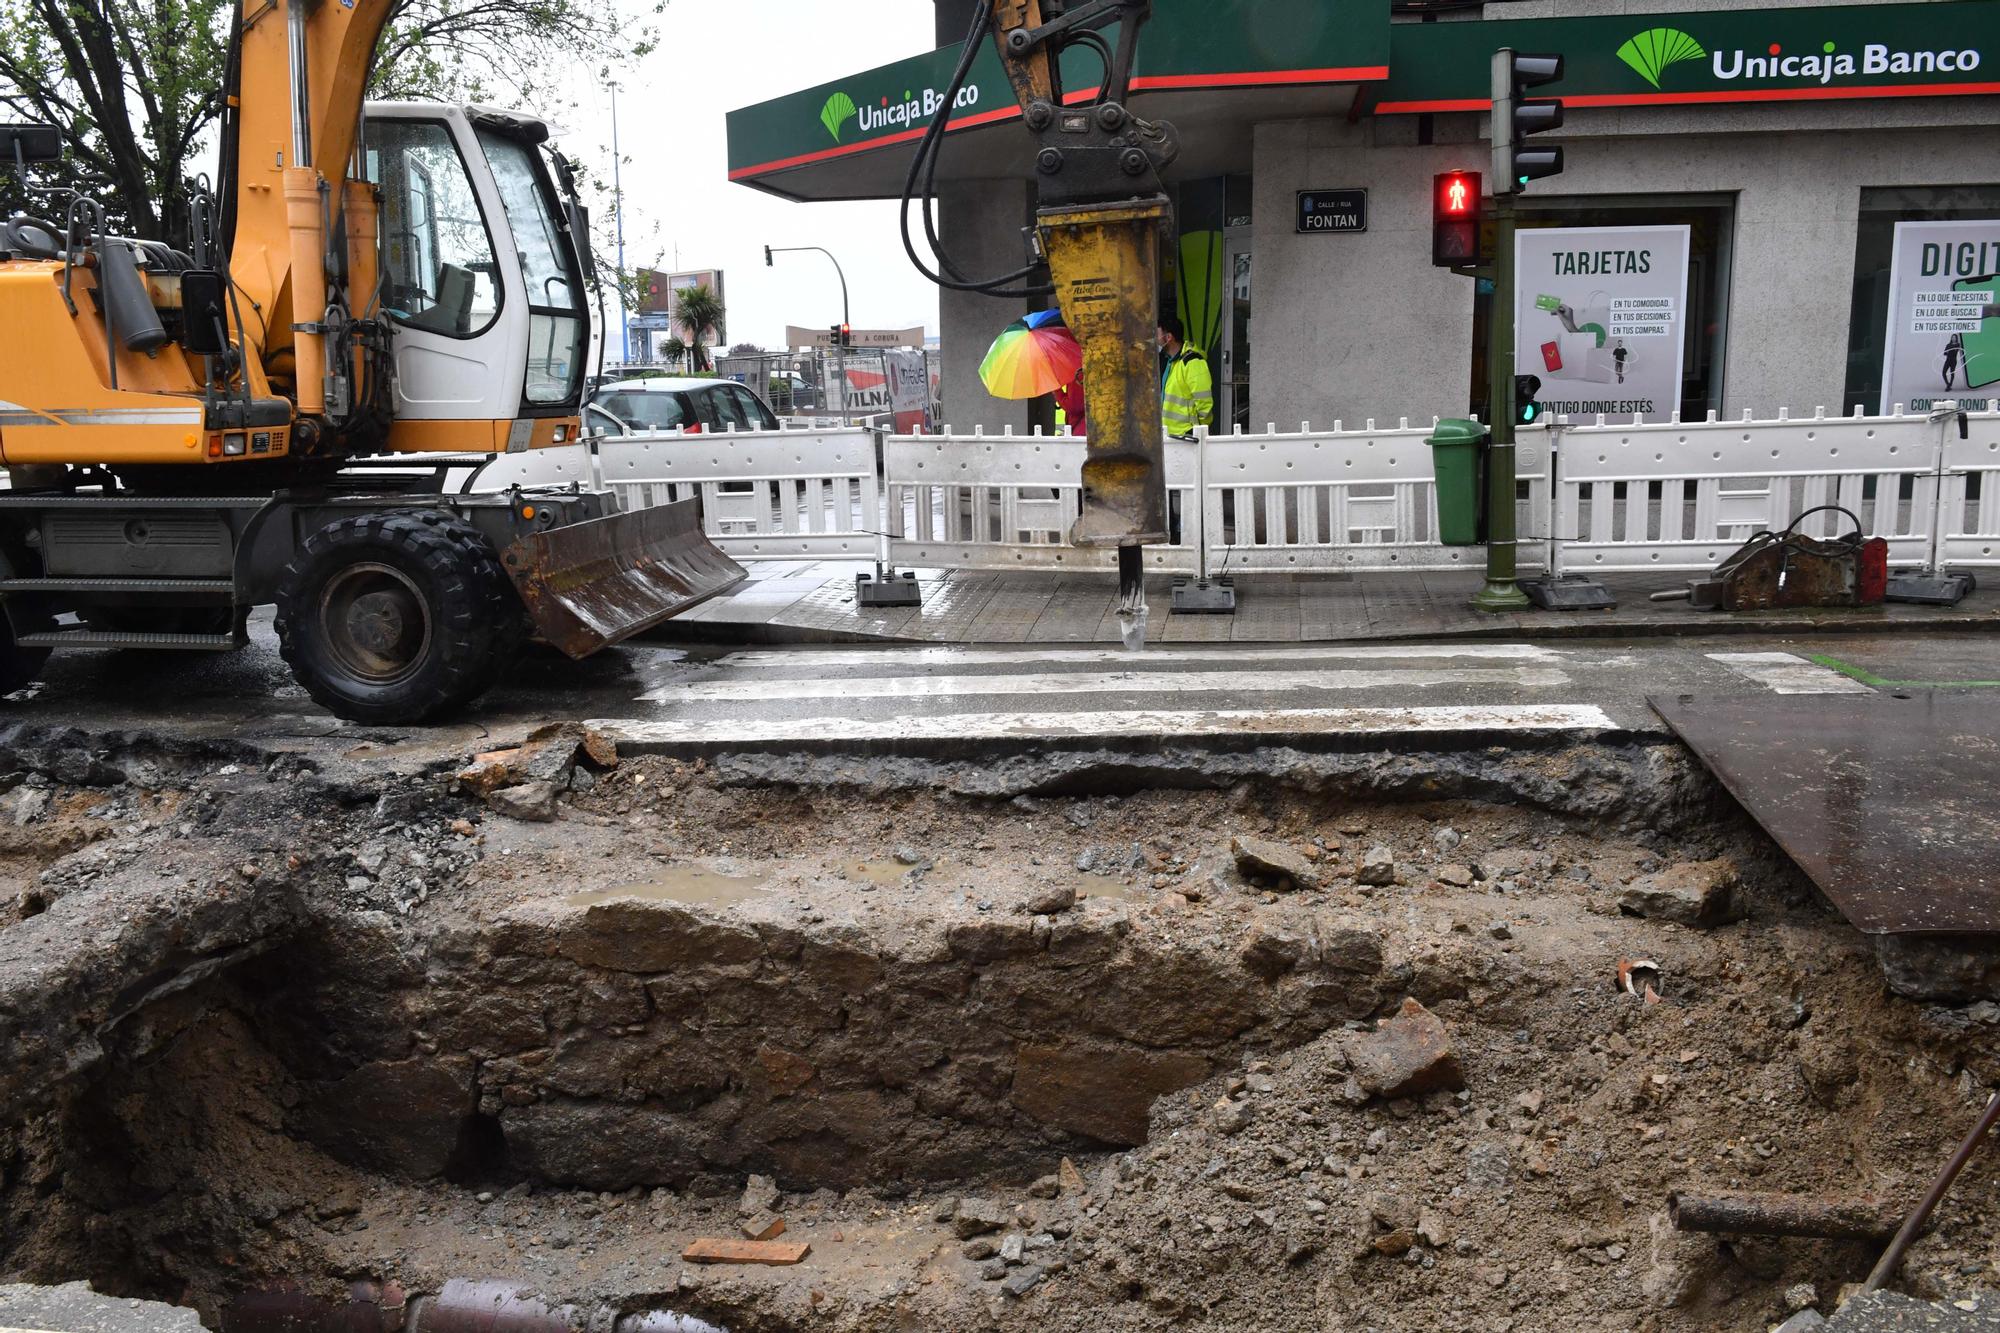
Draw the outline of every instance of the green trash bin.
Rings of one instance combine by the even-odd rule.
[[[1479,545],[1483,539],[1484,476],[1489,436],[1487,430],[1477,421],[1465,419],[1440,419],[1427,441],[1433,451],[1440,542],[1450,547]]]

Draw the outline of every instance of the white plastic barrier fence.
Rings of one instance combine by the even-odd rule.
[[[1563,567],[1572,572],[1627,569],[1696,570],[1711,568],[1760,529],[1783,529],[1804,511],[1826,504],[1840,504],[1858,516],[1865,534],[1889,539],[1892,561],[1921,561],[1929,555],[1929,524],[1936,482],[1938,428],[1924,416],[1889,418],[1828,418],[1639,423],[1566,424],[1558,430],[1560,479],[1555,517]],[[1852,530],[1843,516],[1825,511],[1804,521],[1803,530],[1817,537]]]
[[[1623,424],[1601,418],[1522,432],[1517,446],[1519,567],[1585,571],[1709,569],[1758,530],[1783,528],[1808,508],[1837,503],[1856,513],[1866,534],[1887,538],[1895,565],[2000,565],[2000,412],[1960,416],[1943,408],[1928,415],[1812,417]],[[901,567],[1046,570],[1114,568],[1113,551],[1069,546],[1067,534],[1081,507],[1082,438],[1006,432],[883,437],[864,429],[635,435],[499,458],[479,475],[478,488],[557,483],[611,486],[628,509],[699,495],[710,537],[738,559],[879,558]],[[1166,442],[1169,543],[1146,548],[1149,568],[1179,572],[1210,574],[1479,567],[1484,548],[1441,546],[1428,427],[1400,421],[1394,429],[1267,431]],[[1802,529],[1820,537],[1848,530],[1845,518],[1822,512]]]
[[[975,432],[969,435],[945,434],[889,437],[884,452],[891,562],[899,566],[995,569],[1116,569],[1116,549],[1069,546],[1067,532],[1081,510],[1081,467],[1086,454],[1083,439],[1062,435]],[[1159,569],[1192,570],[1195,560],[1191,519],[1196,446],[1185,440],[1168,440],[1166,452],[1170,543],[1146,547],[1148,566]]]
[[[2000,507],[1981,512],[2000,464],[2000,447],[1975,448],[2000,434],[2000,414],[1967,414],[1969,442],[1957,445],[1957,413],[1829,417],[1822,410],[1802,419],[1782,412],[1777,419],[1620,424],[1600,417],[1588,425],[1567,421],[1555,430],[1559,460],[1555,534],[1561,567],[1568,572],[1643,569],[1692,571],[1711,568],[1760,529],[1783,529],[1808,510],[1834,503],[1856,514],[1865,535],[1887,539],[1892,564],[2000,562]],[[1824,538],[1852,530],[1846,518],[1828,510],[1805,519],[1800,530]],[[1955,445],[1964,470],[1953,476],[1948,450]],[[1966,535],[1939,541],[1947,528]]]
[[[1205,471],[1212,572],[1286,572],[1316,570],[1447,569],[1484,563],[1484,548],[1441,546],[1432,452],[1427,442],[1436,422],[1413,428],[1405,418],[1393,429],[1378,429],[1372,420],[1361,430],[1314,431],[1308,422],[1298,433],[1229,434],[1207,438]],[[1522,542],[1548,533],[1550,494],[1546,432],[1525,432],[1517,444],[1517,529]],[[1543,547],[1523,544],[1520,554],[1523,569],[1537,566]]]
[[[1484,559],[1481,549],[1440,545],[1428,427],[1411,427],[1406,419],[1392,429],[1314,431],[1308,424],[1298,433],[1237,434],[1166,442],[1171,543],[1146,549],[1149,567],[1192,573],[1199,567],[1195,544],[1205,532],[1209,574],[1367,569],[1447,569]],[[1114,568],[1113,552],[1070,547],[1065,534],[1080,510],[1084,442],[1078,437],[976,433],[892,437],[884,447],[892,558],[897,565],[962,568]],[[1519,523],[1524,534],[1546,534],[1549,499],[1546,446],[1530,439],[1517,450],[1524,491]],[[1522,550],[1529,565],[1539,558],[1539,545]],[[1204,509],[1192,509],[1199,475]]]
[[[1939,563],[1949,566],[2000,566],[2000,412],[1966,415],[1967,438],[1959,439],[1957,420],[1943,422],[1942,507],[1938,525]]]
[[[698,496],[707,533],[723,551],[740,560],[809,560],[845,557],[875,559],[883,530],[876,433],[860,428],[750,432],[647,433],[603,437],[583,445],[502,456],[481,473],[476,484],[482,491],[513,485],[566,484],[573,481],[610,487],[627,510]]]

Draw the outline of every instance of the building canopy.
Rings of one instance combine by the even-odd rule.
[[[2000,94],[2000,2],[1973,0],[1481,21],[1392,23],[1384,0],[1158,0],[1141,44],[1132,86],[1138,113],[1174,122],[1184,147],[1172,174],[1185,179],[1246,169],[1251,126],[1261,121],[1325,116],[1487,110],[1490,57],[1498,46],[1565,56],[1565,78],[1545,90],[1574,108]],[[897,197],[916,143],[935,117],[962,47],[956,44],[729,113],[730,179],[793,198],[813,200]],[[1026,178],[1032,174],[1031,138],[1010,126],[1020,113],[990,41],[979,54],[946,126],[953,143],[940,162],[939,179]],[[1102,75],[1096,56],[1072,49],[1063,62],[1065,88],[1091,89]]]

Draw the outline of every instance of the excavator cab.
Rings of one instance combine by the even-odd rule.
[[[392,329],[395,404],[387,447],[396,452],[452,448],[456,434],[490,432],[487,422],[510,421],[507,450],[573,439],[582,390],[590,323],[584,301],[588,238],[571,230],[576,207],[544,146],[550,132],[537,118],[504,111],[407,103],[370,103],[363,126],[361,168],[377,195],[380,313]]]

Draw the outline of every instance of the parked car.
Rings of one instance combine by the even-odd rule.
[[[594,392],[583,410],[586,434],[617,436],[654,431],[723,431],[732,426],[739,430],[779,430],[779,420],[768,404],[750,388],[734,381],[705,378],[663,377],[622,380],[604,385]]]

